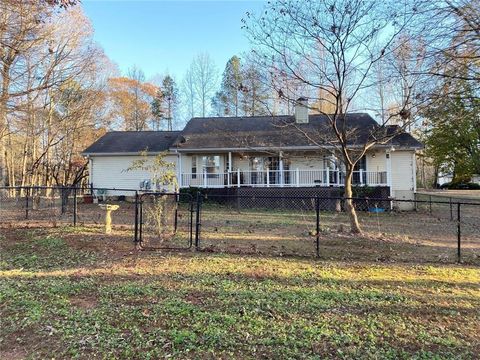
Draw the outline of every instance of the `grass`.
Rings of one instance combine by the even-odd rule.
[[[480,288],[480,268],[467,266],[396,263],[321,261],[310,259],[181,252],[134,253],[119,241],[113,242],[84,230],[67,228],[45,230],[3,230],[1,239],[0,286],[0,359],[27,358],[139,358],[146,359],[169,358],[248,358],[431,359],[475,359],[480,350]]]

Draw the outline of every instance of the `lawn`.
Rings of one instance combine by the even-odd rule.
[[[480,269],[472,265],[415,264],[399,262],[315,260],[311,258],[286,258],[255,255],[178,252],[133,252],[130,234],[105,237],[89,228],[0,229],[1,252],[0,267],[0,359],[43,358],[201,358],[334,358],[357,359],[366,358],[475,359],[480,352]]]

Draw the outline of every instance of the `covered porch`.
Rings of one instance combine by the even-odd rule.
[[[343,164],[334,156],[327,154],[296,152],[274,154],[226,152],[220,154],[202,153],[179,154],[178,181],[181,188],[193,187],[210,188],[239,187],[340,187],[345,185],[345,172]],[[388,154],[383,151],[371,151],[357,164],[353,176],[353,184],[360,186],[389,186],[390,177],[389,173],[390,167]]]

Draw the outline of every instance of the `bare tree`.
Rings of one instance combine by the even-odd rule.
[[[193,87],[200,103],[202,117],[206,117],[211,98],[213,97],[217,86],[218,75],[216,66],[210,56],[206,53],[201,53],[196,56],[191,65],[191,74],[193,81]]]
[[[183,102],[186,106],[186,115],[185,117],[187,121],[196,115],[195,107],[196,109],[196,95],[194,83],[195,82],[194,77],[192,66],[190,67],[186,72],[182,82],[182,90]]]
[[[318,2],[308,2],[293,0],[279,0],[267,5],[260,16],[249,14],[244,21],[244,27],[255,48],[258,66],[268,69],[274,64],[289,81],[304,84],[306,91],[313,95],[309,97],[316,105],[328,100],[332,103],[331,112],[326,112],[320,107],[310,109],[327,116],[329,129],[319,129],[315,134],[304,133],[310,140],[318,145],[320,149],[326,145],[335,148],[334,152],[341,157],[345,170],[345,190],[346,206],[350,219],[352,233],[360,233],[361,229],[352,200],[352,180],[355,166],[370,148],[377,144],[386,143],[395,136],[397,132],[388,131],[389,118],[371,129],[366,136],[349,121],[348,113],[354,105],[357,98],[375,88],[377,80],[373,71],[377,63],[384,61],[385,57],[395,50],[395,40],[407,32],[407,26],[416,13],[412,5],[391,1],[379,2],[356,0],[330,0]],[[295,98],[274,82],[278,94],[293,103],[300,94],[295,94]],[[395,113],[390,115],[406,117],[406,103],[400,106]],[[293,125],[297,131],[303,131],[297,126]],[[411,100],[408,94],[405,99]],[[326,98],[318,98],[319,94]]]
[[[48,5],[34,2],[15,2],[1,1],[2,10],[0,20],[0,40],[2,44],[0,48],[1,85],[0,90],[0,142],[2,146],[0,167],[2,174],[2,184],[8,179],[8,185],[48,185],[60,181],[74,181],[82,177],[85,161],[78,155],[82,148],[95,138],[96,114],[100,113],[102,94],[102,69],[107,63],[103,53],[92,40],[92,30],[80,7],[70,8],[63,12],[53,11]],[[7,177],[3,172],[7,165]]]

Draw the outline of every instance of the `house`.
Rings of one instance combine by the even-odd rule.
[[[133,161],[140,158],[139,152],[147,150],[150,157],[165,152],[165,160],[174,163],[180,188],[193,187],[215,189],[228,189],[244,194],[247,188],[250,193],[289,194],[287,189],[295,189],[295,195],[302,189],[306,195],[320,189],[336,191],[330,194],[339,194],[344,182],[344,168],[335,149],[334,138],[326,116],[308,114],[307,108],[299,104],[294,116],[211,117],[207,118],[192,118],[182,131],[109,132],[82,153],[89,158],[90,183],[97,188],[154,190],[150,174],[140,170],[128,171]],[[357,165],[353,177],[354,185],[372,187],[385,190],[378,196],[392,196],[399,199],[412,199],[416,188],[415,152],[424,146],[407,133],[402,132],[389,141],[372,147]],[[370,115],[363,113],[347,114],[345,130],[351,140],[350,147],[359,146],[380,126]],[[392,125],[386,131],[397,131]]]

